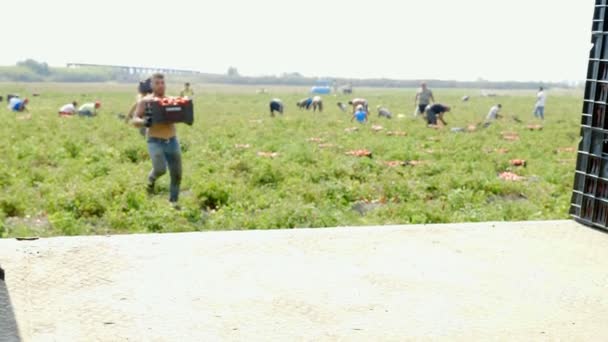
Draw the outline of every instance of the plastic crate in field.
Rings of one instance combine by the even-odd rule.
[[[608,22],[606,18],[608,11],[608,0],[596,0],[593,20],[592,35],[592,41],[593,45],[590,54],[585,91],[581,127],[581,141],[579,145],[574,188],[570,213],[575,219],[584,224],[603,229],[608,231],[608,118],[607,114],[608,106]]]

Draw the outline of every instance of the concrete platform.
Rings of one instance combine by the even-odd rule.
[[[192,234],[68,238],[57,238],[26,242],[0,240],[0,264],[6,271],[6,286],[0,280],[0,341],[304,341],[400,341],[413,339],[432,340],[605,340],[608,332],[608,235],[568,221],[553,222],[500,223],[310,230],[196,233]]]

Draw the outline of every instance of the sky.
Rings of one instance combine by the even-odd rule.
[[[299,72],[307,76],[329,76],[353,78],[373,78],[474,80],[480,78],[495,81],[555,81],[584,79],[589,51],[594,0],[559,1],[553,0],[380,0],[368,1],[350,0],[228,0],[214,1],[174,0],[168,1],[142,0],[19,0],[19,8],[28,9],[25,15],[4,15],[0,23],[5,43],[0,56],[0,65],[14,65],[16,61],[31,58],[59,67],[69,62],[176,68],[224,74],[230,66],[236,67],[241,75],[279,75],[285,72]],[[20,42],[6,43],[9,36]]]

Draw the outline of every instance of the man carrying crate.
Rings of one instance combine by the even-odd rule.
[[[148,177],[148,182],[147,189],[150,194],[154,193],[155,183],[157,179],[165,174],[168,166],[171,180],[170,187],[170,203],[175,209],[179,209],[178,203],[182,174],[182,165],[180,144],[177,138],[175,123],[171,122],[145,122],[150,119],[146,112],[154,101],[158,102],[167,99],[165,95],[166,87],[164,75],[160,74],[154,74],[151,79],[152,88],[153,94],[143,97],[137,104],[135,116],[131,123],[137,127],[141,127],[148,126],[147,139],[148,149],[152,163],[152,169]]]

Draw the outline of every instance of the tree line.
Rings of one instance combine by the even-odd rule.
[[[418,87],[422,80],[400,80],[384,78],[370,79],[355,79],[324,77],[308,77],[296,72],[286,73],[279,75],[259,76],[253,77],[240,75],[236,67],[230,67],[225,74],[175,75],[174,80],[182,82],[245,85],[268,86],[275,85],[298,86],[310,86],[321,83],[336,87],[348,85],[355,87],[404,88]],[[101,82],[115,82],[134,83],[140,80],[141,75],[131,74],[118,69],[99,67],[68,68],[64,67],[51,67],[46,63],[30,59],[18,62],[15,66],[0,67],[0,82],[68,82],[72,83],[85,82],[90,83]],[[536,88],[541,84],[549,88],[554,87],[568,88],[573,86],[564,83],[520,82],[513,81],[503,82],[493,82],[484,80],[470,81],[438,80],[426,80],[437,88],[464,88],[487,89],[531,89]]]

